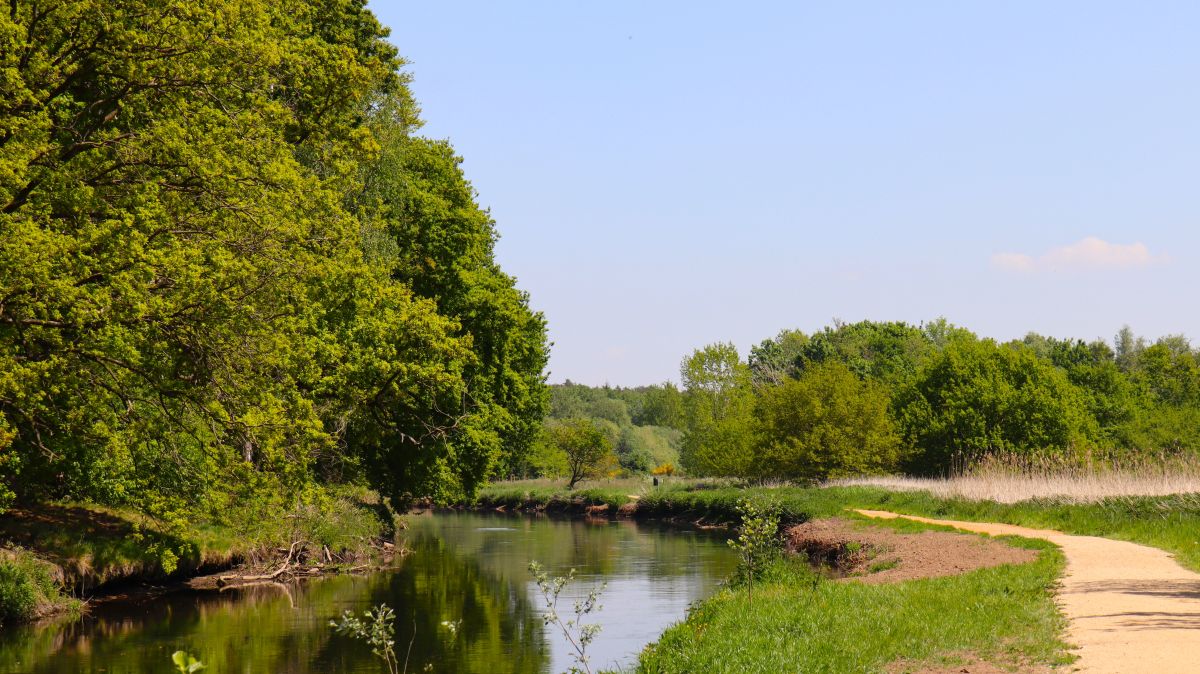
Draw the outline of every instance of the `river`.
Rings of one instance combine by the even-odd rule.
[[[21,627],[0,632],[0,672],[137,674],[170,671],[170,653],[182,648],[206,663],[205,674],[385,672],[365,645],[334,633],[328,624],[345,610],[359,611],[384,602],[396,610],[396,648],[402,662],[411,642],[408,672],[536,673],[565,671],[572,663],[569,647],[553,627],[542,625],[540,596],[526,567],[535,559],[557,576],[577,568],[577,577],[560,599],[560,612],[570,616],[574,600],[604,582],[601,609],[586,621],[602,624],[602,630],[589,650],[593,669],[615,669],[633,664],[639,651],[669,625],[683,618],[689,605],[713,593],[736,563],[721,534],[642,522],[558,519],[495,513],[442,513],[412,517],[402,537],[412,551],[395,568],[365,576],[340,576],[285,586],[263,586],[219,593],[176,592],[150,601],[101,604],[85,619],[69,623]],[[461,621],[456,637],[441,623]]]

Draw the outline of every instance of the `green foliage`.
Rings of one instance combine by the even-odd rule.
[[[683,397],[680,391],[672,383],[668,382],[661,385],[645,387],[642,391],[640,405],[635,407],[633,413],[633,423],[642,426],[658,426],[681,430],[684,424]]]
[[[76,603],[64,595],[53,565],[37,557],[29,551],[21,549],[8,550],[0,549],[0,625],[27,621],[60,609],[72,607]]]
[[[809,337],[800,330],[783,330],[772,339],[765,340],[758,345],[751,348],[748,358],[748,365],[755,386],[778,385],[795,374],[797,361],[809,341]]]
[[[339,621],[330,621],[329,625],[339,633],[363,641],[371,648],[371,652],[384,662],[390,674],[398,674],[402,671],[401,666],[394,649],[394,626],[395,612],[385,604],[381,604],[377,607],[364,611],[360,618],[348,610],[344,612]],[[407,671],[407,658],[402,670]]]
[[[650,472],[654,467],[664,464],[674,464],[679,462],[679,453],[677,448],[681,442],[682,433],[674,429],[657,426],[631,426],[623,429],[615,449],[622,467],[629,472],[642,474]]]
[[[551,399],[547,425],[552,426],[564,420],[583,418],[589,419],[604,432],[613,448],[621,468],[629,474],[645,474],[661,463],[678,463],[682,433],[674,428],[681,423],[682,397],[679,391],[671,384],[636,388],[590,387],[569,382],[551,387]],[[525,477],[550,477],[563,475],[569,472],[560,468],[560,462],[551,459],[539,448],[538,467],[529,462],[519,474]]]
[[[567,419],[548,426],[547,430],[552,442],[564,454],[567,467],[568,489],[572,488],[581,480],[601,474],[613,461],[612,443],[600,426],[590,419]]]
[[[863,474],[882,473],[894,470],[899,464],[900,438],[889,414],[890,394],[884,385],[874,380],[861,380],[839,361],[808,366],[798,379],[791,379],[764,391],[756,406],[756,417],[760,430],[760,449],[754,465],[762,476],[807,480],[820,480]]]
[[[137,507],[176,527],[250,498],[298,495],[317,482],[370,481],[398,504],[421,495],[446,500],[470,493],[490,476],[510,470],[533,444],[545,409],[546,323],[494,261],[495,224],[478,204],[449,144],[417,137],[417,109],[386,31],[361,2],[83,1],[70,3],[20,2],[0,17],[0,416],[0,504],[65,498]]]
[[[779,535],[779,506],[770,500],[762,501],[748,498],[740,501],[738,507],[740,522],[737,537],[728,541],[729,546],[737,552],[739,561],[739,577],[746,587],[748,604],[752,604],[754,582],[760,578],[766,566],[777,557],[781,548],[781,541]]]
[[[745,476],[752,471],[753,421],[752,416],[754,397],[749,368],[740,361],[736,348],[730,343],[716,343],[697,350],[681,364],[681,377],[685,393],[684,404],[685,432],[681,449],[681,463],[689,474],[701,476]]]
[[[572,656],[576,665],[567,670],[572,674],[592,674],[586,649],[599,633],[602,626],[595,624],[586,624],[582,621],[592,613],[602,608],[598,602],[605,585],[592,589],[583,600],[574,603],[574,618],[563,619],[558,613],[557,605],[561,592],[574,579],[575,570],[571,569],[565,577],[550,577],[538,562],[534,561],[529,564],[529,570],[537,585],[542,596],[544,607],[543,620],[546,626],[555,625],[573,650]]]
[[[997,451],[1068,450],[1095,437],[1097,429],[1081,394],[1063,372],[1024,347],[1002,347],[989,340],[958,340],[948,345],[918,376],[914,383],[898,394],[899,416],[906,435],[918,452],[912,459],[911,468],[928,473],[945,472],[955,454],[976,455]]]
[[[172,660],[180,674],[192,674],[206,668],[205,665],[189,654],[183,651],[175,651],[172,655]]]
[[[882,322],[863,321],[855,324],[838,323],[815,334],[800,348],[794,365],[801,371],[812,365],[832,361],[841,362],[860,377],[870,377],[896,383],[912,377],[937,348],[929,333],[924,329],[901,322]],[[954,329],[938,323],[938,331],[951,331]]]

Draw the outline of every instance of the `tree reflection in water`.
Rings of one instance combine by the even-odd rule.
[[[518,673],[557,671],[570,662],[562,646],[546,633],[535,604],[528,563],[536,558],[552,573],[581,572],[573,590],[581,595],[602,581],[609,582],[598,619],[605,627],[594,647],[594,663],[603,668],[628,659],[670,623],[682,618],[688,604],[709,594],[732,569],[734,561],[719,537],[627,522],[553,520],[512,516],[453,513],[414,517],[405,536],[412,551],[395,570],[360,577],[342,576],[289,586],[259,586],[221,593],[178,593],[151,601],[98,607],[92,616],[76,622],[24,627],[0,632],[0,673],[104,671],[113,674],[138,674],[169,669],[171,652],[182,649],[199,657],[213,674],[228,672],[377,672],[377,660],[360,642],[335,634],[328,624],[345,610],[361,611],[384,602],[395,609],[397,651],[402,657],[415,633],[409,671],[421,671],[427,663],[436,671]],[[461,620],[457,638],[450,639],[443,622]]]

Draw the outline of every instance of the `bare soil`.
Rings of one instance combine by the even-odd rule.
[[[887,583],[960,574],[971,570],[1010,564],[1022,564],[1036,559],[1037,551],[1015,548],[997,540],[949,532],[931,531],[904,533],[881,527],[869,527],[839,518],[812,520],[788,530],[788,546],[791,551],[807,553],[810,559],[834,568],[851,579],[866,583]]]

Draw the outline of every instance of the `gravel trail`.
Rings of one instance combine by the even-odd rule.
[[[1080,659],[1073,665],[1079,672],[1123,674],[1194,674],[1200,672],[1200,575],[1182,567],[1165,551],[1128,542],[1001,524],[932,519],[880,511],[858,510],[864,516],[886,519],[901,518],[991,535],[1012,535],[1046,540],[1060,547],[1066,558],[1066,572],[1056,598],[1069,622],[1067,639]]]

